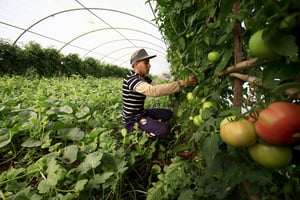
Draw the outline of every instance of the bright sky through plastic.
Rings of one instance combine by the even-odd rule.
[[[81,58],[90,57],[100,60],[104,62],[130,68],[129,59],[132,53],[139,48],[145,48],[149,54],[154,54],[158,56],[150,61],[152,66],[150,73],[157,75],[169,72],[169,64],[166,60],[166,45],[163,40],[158,27],[153,20],[154,16],[150,4],[145,2],[145,0],[0,0],[0,37],[12,43],[16,42],[17,45],[21,46],[31,41],[35,41],[45,48],[50,47],[58,49],[64,54],[75,53],[79,54]],[[154,2],[151,2],[153,10],[155,7]]]

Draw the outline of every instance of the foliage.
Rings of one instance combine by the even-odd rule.
[[[0,194],[3,199],[138,199],[145,195],[151,176],[150,166],[158,145],[158,140],[149,140],[147,136],[138,132],[122,136],[121,111],[121,92],[120,87],[122,82],[121,78],[99,79],[93,77],[81,78],[79,76],[48,78],[39,78],[32,76],[25,77],[19,76],[5,76],[0,79],[1,94],[0,107]],[[167,96],[159,101],[147,100],[146,106],[161,106],[167,102]]]
[[[102,77],[124,77],[128,73],[128,69],[113,65],[103,63],[93,58],[89,57],[82,59],[77,54],[73,54],[63,55],[57,50],[53,48],[48,48],[44,49],[38,44],[34,42],[31,42],[27,44],[22,48],[14,46],[7,42],[0,40],[0,75],[10,74],[11,75],[24,75],[33,73],[43,77],[62,76],[80,75],[81,77],[94,76],[99,78]]]
[[[299,78],[300,74],[299,51],[300,4],[297,0],[287,1],[260,1],[256,0],[244,1],[227,1],[217,0],[213,1],[195,0],[157,0],[155,10],[157,23],[168,45],[168,59],[171,64],[173,77],[186,79],[191,73],[197,76],[200,85],[193,89],[188,88],[173,97],[175,103],[176,117],[176,126],[174,130],[182,141],[181,150],[188,152],[196,152],[203,160],[202,165],[204,169],[198,174],[194,174],[193,179],[186,175],[186,190],[176,195],[175,188],[163,186],[171,184],[171,180],[165,179],[153,183],[153,187],[149,189],[149,195],[163,199],[175,199],[189,193],[191,199],[248,199],[253,197],[264,199],[292,199],[297,197],[299,184],[293,181],[300,179],[298,161],[293,161],[288,167],[281,170],[268,170],[257,165],[250,157],[246,148],[233,148],[224,144],[220,137],[220,122],[227,116],[235,115],[239,118],[248,118],[249,113],[265,107],[271,102],[282,100],[299,104]],[[250,60],[253,56],[248,47],[249,38],[257,31],[264,29],[263,40],[277,53],[276,57],[265,59],[259,57],[253,65],[235,70],[242,74],[253,77],[257,80],[261,80],[260,85],[255,82],[238,82],[232,78],[230,73],[222,73],[228,68],[242,61]],[[221,53],[221,59],[213,62],[207,59],[208,54],[214,51]],[[203,122],[200,126],[194,126],[192,119],[200,114]],[[202,104],[205,100],[214,102],[214,106],[203,111]],[[298,93],[284,95],[286,90],[293,87],[298,88]],[[187,101],[186,96],[191,91],[195,97],[192,101]],[[242,99],[237,95],[237,82],[242,86],[239,94]],[[294,158],[298,160],[299,151],[295,150]],[[283,193],[280,189],[284,185],[288,185]],[[195,173],[189,167],[188,173]],[[236,103],[237,98],[241,103]],[[167,170],[162,174],[168,174]],[[185,164],[190,163],[189,159]],[[173,196],[168,196],[171,192]]]
[[[157,22],[168,44],[168,59],[172,66],[173,77],[185,79],[191,74],[196,74],[200,85],[195,88],[182,88],[180,93],[167,97],[147,99],[146,107],[171,107],[174,111],[172,135],[164,140],[152,140],[139,132],[127,133],[120,124],[121,106],[121,79],[98,79],[89,75],[99,76],[107,69],[91,67],[98,62],[90,58],[80,62],[78,56],[72,55],[58,59],[53,63],[68,64],[63,68],[59,65],[60,73],[66,77],[2,76],[0,80],[0,167],[0,197],[6,199],[181,199],[296,199],[300,192],[299,149],[293,148],[293,160],[287,167],[280,169],[267,169],[254,162],[249,155],[247,148],[236,148],[226,145],[220,137],[220,123],[224,118],[234,115],[237,119],[246,118],[254,111],[265,107],[271,102],[281,100],[299,104],[299,93],[285,94],[286,89],[299,86],[299,36],[300,6],[297,0],[286,1],[272,0],[263,1],[255,0],[246,1],[157,0],[155,9]],[[263,38],[277,54],[276,58],[260,59],[238,70],[244,75],[255,76],[259,82],[241,82],[241,104],[236,104],[238,83],[227,70],[231,66],[238,68],[238,62],[253,59],[248,49],[248,42],[251,35],[260,29],[264,29]],[[27,58],[31,58],[29,64],[38,70],[41,66],[34,62],[34,57],[47,57],[38,45],[33,45],[30,54],[22,54],[24,50],[4,44],[0,54],[10,59],[1,59],[1,68],[13,74],[19,73],[15,66],[26,72],[29,68],[22,68]],[[220,53],[221,58],[213,62],[208,60],[207,55],[214,50]],[[196,126],[192,119],[196,116],[201,116],[201,124]],[[190,91],[195,98],[189,100],[185,97]],[[83,74],[77,75],[69,70],[74,68]],[[208,101],[213,102],[213,106],[209,107],[203,105]],[[242,45],[237,47],[237,35]],[[46,54],[57,55],[54,50]],[[45,70],[40,73],[52,73]]]

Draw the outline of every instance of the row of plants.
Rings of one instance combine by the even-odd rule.
[[[151,140],[145,135],[138,132],[127,134],[121,123],[121,90],[122,78],[104,78],[100,79],[93,77],[83,78],[79,76],[64,77],[40,78],[36,76],[4,76],[0,78],[1,95],[0,106],[0,197],[5,200],[13,199],[17,200],[66,199],[139,199],[147,197],[147,189],[161,169],[168,160],[169,155],[176,155],[163,144],[169,144],[165,141]],[[146,107],[165,107],[168,103],[168,96],[158,100],[149,98],[146,102]]]
[[[10,74],[11,75],[23,75],[30,74],[34,73],[38,75],[47,77],[56,76],[64,76],[79,75],[83,77],[92,76],[99,77],[124,77],[128,73],[129,69],[123,68],[119,66],[104,63],[91,57],[83,58],[85,59],[80,58],[78,54],[71,54],[65,55],[59,52],[57,49],[49,47],[50,48],[42,48],[39,44],[34,42],[30,42],[26,44],[22,48],[16,45],[13,45],[1,39],[0,44],[0,75]]]
[[[188,75],[193,74],[197,76],[199,84],[196,88],[184,88],[177,94],[158,99],[151,98],[145,103],[150,107],[171,107],[174,111],[172,135],[164,140],[149,140],[145,135],[138,132],[128,133],[120,125],[121,99],[120,91],[121,79],[114,82],[110,79],[81,78],[76,76],[56,78],[18,77],[3,77],[1,84],[1,126],[0,149],[1,157],[0,196],[5,199],[167,199],[296,199],[300,192],[299,147],[297,143],[285,144],[290,150],[281,156],[282,160],[272,157],[278,153],[266,152],[260,148],[255,148],[257,144],[271,142],[272,134],[279,134],[275,137],[283,142],[278,135],[283,134],[283,139],[296,138],[299,127],[299,68],[299,3],[295,0],[288,1],[276,0],[260,1],[256,0],[242,1],[157,0],[155,9],[157,22],[168,44],[168,59],[172,66],[172,73],[175,78],[185,79]],[[281,109],[276,102],[288,103],[293,109]],[[273,132],[283,127],[284,133]],[[244,146],[238,145],[243,141],[248,145]],[[263,127],[272,122],[271,128]],[[259,113],[257,118],[251,113]],[[265,155],[258,158],[254,155]]]
[[[177,78],[186,78],[192,74],[197,76],[200,85],[195,88],[189,88],[172,97],[177,117],[174,129],[180,136],[182,143],[178,145],[185,154],[186,161],[183,167],[178,167],[174,173],[179,174],[183,170],[184,177],[174,180],[169,172],[158,175],[158,181],[153,183],[149,191],[150,199],[181,199],[183,195],[187,195],[188,199],[295,199],[299,193],[300,170],[299,165],[299,136],[299,123],[300,63],[299,58],[300,42],[300,5],[296,0],[284,1],[232,0],[228,1],[220,0],[209,1],[195,0],[156,0],[156,21],[168,45],[168,59],[170,63],[173,76]],[[275,146],[275,151],[265,148],[272,140],[264,140],[262,135],[282,141],[292,137],[296,140],[282,147]],[[276,102],[283,102],[296,107],[294,112],[286,112],[286,108],[282,109]],[[258,116],[258,121],[248,121],[249,116],[260,110],[267,110]],[[229,122],[221,133],[221,125],[224,120]],[[165,168],[176,166],[176,159]],[[246,141],[248,145],[244,146],[235,145]],[[270,128],[260,128],[272,123]],[[202,160],[196,165],[193,161]],[[278,134],[277,130],[285,130]]]

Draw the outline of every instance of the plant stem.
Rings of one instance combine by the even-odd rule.
[[[229,76],[236,78],[237,78],[246,82],[252,83],[259,86],[262,86],[262,81],[261,79],[254,76],[246,75],[247,74],[235,73],[230,73]]]
[[[236,64],[227,68],[224,70],[218,73],[218,76],[222,76],[230,73],[243,70],[247,68],[259,66],[261,64],[255,64],[255,62],[259,59],[257,58],[251,58],[251,59],[239,62]]]

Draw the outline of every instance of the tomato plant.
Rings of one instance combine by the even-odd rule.
[[[266,108],[261,111],[255,124],[255,128],[257,133],[260,138],[270,143],[282,145],[286,145],[294,143],[300,140],[300,136],[294,135],[300,132],[300,106],[293,103],[285,102],[276,102],[269,104]]]
[[[245,1],[192,1],[188,0],[180,1],[157,1],[157,20],[168,44],[168,60],[171,64],[172,73],[175,78],[186,78],[191,74],[196,74],[200,85],[192,91],[200,99],[208,99],[214,103],[210,109],[203,110],[198,102],[188,103],[185,95],[178,94],[173,99],[177,106],[185,111],[176,120],[177,126],[174,130],[181,142],[186,140],[185,150],[200,152],[205,162],[204,170],[198,176],[193,183],[189,182],[189,186],[195,184],[205,192],[200,194],[194,190],[184,191],[184,194],[193,194],[193,198],[206,199],[247,199],[251,198],[266,199],[276,196],[295,197],[298,185],[286,179],[276,171],[267,171],[263,168],[259,169],[249,161],[249,155],[244,148],[235,148],[223,143],[220,132],[225,125],[221,126],[221,122],[228,116],[234,115],[238,118],[249,118],[248,113],[263,107],[271,102],[282,100],[298,103],[300,98],[296,90],[300,86],[295,86],[299,78],[300,68],[299,61],[293,57],[299,57],[299,30],[300,20],[299,15],[300,6],[294,1],[257,1],[253,0]],[[202,122],[200,126],[194,126],[192,121],[186,120],[191,116],[196,116],[200,112],[202,117]],[[151,188],[151,194],[173,193],[158,186]],[[216,62],[209,60],[208,55],[212,51],[219,52],[221,56]],[[285,195],[280,189],[280,185],[287,185],[291,186]],[[256,53],[253,47],[258,51],[267,46],[267,52]],[[297,167],[291,170],[295,176],[299,176]],[[191,197],[182,195],[181,198],[191,199]],[[269,56],[269,50],[277,56]],[[190,33],[194,33],[193,37],[188,37]],[[250,37],[256,33],[257,38]],[[190,92],[189,88],[185,88],[186,92]],[[287,22],[281,27],[282,21]],[[179,196],[171,196],[176,199]],[[260,177],[254,181],[255,177]],[[274,186],[271,190],[270,185]],[[193,145],[194,141],[197,145]]]

